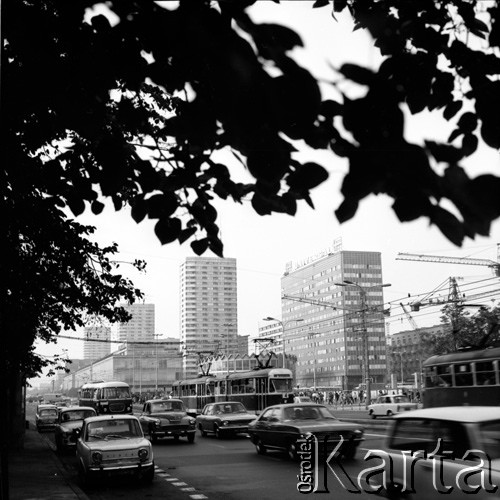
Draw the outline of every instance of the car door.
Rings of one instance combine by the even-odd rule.
[[[200,422],[203,427],[204,430],[212,431],[213,429],[213,418],[211,417],[213,410],[213,405],[206,405],[202,412],[200,416]]]
[[[262,441],[263,444],[269,444],[270,426],[270,419],[274,411],[272,407],[263,412],[256,422],[254,428],[254,432],[257,438]]]
[[[283,434],[283,426],[282,413],[281,408],[273,408],[269,414],[267,432],[267,441],[269,445],[278,447],[282,447],[286,446],[285,441]]]

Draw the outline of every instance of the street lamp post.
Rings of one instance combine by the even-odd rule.
[[[367,290],[374,288],[392,286],[389,284],[374,285],[369,287],[364,287],[355,282],[344,280],[343,283],[335,283],[339,286],[354,286],[359,289],[361,300],[361,309],[360,309],[362,321],[363,343],[363,356],[364,364],[363,362],[366,395],[365,402],[366,409],[371,403],[371,395],[369,357],[369,348],[368,335],[366,323],[367,301]]]
[[[301,319],[291,320],[284,322],[280,320],[273,317],[267,317],[262,319],[265,321],[274,321],[278,323],[281,327],[282,333],[282,340],[283,360],[282,367],[286,369],[285,356],[285,326],[291,323],[303,322],[305,320]]]

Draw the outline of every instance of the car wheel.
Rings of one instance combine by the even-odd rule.
[[[202,437],[206,437],[207,435],[207,433],[203,428],[201,424],[199,424],[198,428],[200,432]]]
[[[388,410],[387,413],[387,417],[391,417],[393,416],[393,412],[390,410]]]
[[[56,436],[55,440],[56,446],[56,450],[58,453],[62,453],[63,452],[63,448],[60,436]]]
[[[221,439],[222,437],[222,432],[218,426],[216,425],[214,425],[214,432],[215,436],[217,439]]]
[[[373,410],[370,410],[369,415],[373,420],[374,418],[375,420],[376,416]]]
[[[293,442],[288,445],[287,450],[288,458],[293,461],[295,461],[298,459],[297,448],[296,444],[297,443]]]
[[[149,429],[148,438],[151,442],[152,443],[156,443],[157,441],[157,437],[152,429],[151,428]]]
[[[194,443],[195,439],[195,432],[190,432],[192,433],[189,433],[187,437],[188,443]]]
[[[267,451],[267,449],[263,444],[261,440],[260,439],[256,442],[255,446],[256,446],[257,453],[261,455],[266,455]]]
[[[152,482],[154,478],[154,462],[153,465],[143,474],[141,479],[143,483],[148,484]]]

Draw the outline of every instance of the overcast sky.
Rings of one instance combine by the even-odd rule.
[[[465,293],[477,293],[485,290],[486,286],[500,288],[500,280],[494,278],[489,267],[410,262],[396,260],[397,252],[406,252],[496,260],[496,245],[500,240],[500,221],[493,225],[490,237],[467,240],[462,248],[457,248],[424,219],[404,224],[399,223],[391,208],[391,199],[385,196],[371,197],[362,202],[355,218],[339,226],[333,212],[341,202],[340,185],[347,168],[345,161],[327,153],[304,151],[300,153],[326,167],[330,174],[329,180],[311,193],[316,209],[312,210],[305,202],[301,203],[296,217],[277,214],[264,217],[256,215],[248,201],[239,206],[229,201],[216,202],[226,257],[236,257],[238,270],[239,334],[246,335],[256,331],[265,316],[281,317],[280,280],[288,261],[299,261],[331,247],[335,239],[342,238],[344,250],[382,252],[383,280],[393,286],[384,289],[384,301],[391,304],[392,316],[388,319],[391,333],[411,328],[398,303],[409,303],[408,295],[424,294],[442,286],[450,276],[463,277],[458,284]],[[110,204],[104,214],[97,217],[87,214],[77,220],[98,227],[98,239],[103,245],[116,240],[121,251],[120,260],[144,259],[149,263],[146,277],[132,273],[129,266],[121,267],[146,294],[146,302],[156,305],[156,334],[179,337],[179,266],[187,256],[195,256],[187,242],[181,247],[176,243],[161,247],[153,232],[154,221],[146,221],[138,225],[125,213],[115,213]],[[338,22],[332,19],[327,8],[313,10],[310,2],[284,2],[280,5],[267,1],[260,1],[248,11],[255,20],[261,22],[278,22],[295,28],[303,38],[305,49],[296,51],[297,60],[325,80],[339,80],[339,75],[332,69],[345,62],[377,65],[377,53],[366,34],[360,30],[352,34],[352,25],[346,16],[338,16]],[[430,138],[434,140],[445,139],[451,130],[443,127],[443,121],[424,116],[407,123],[406,133],[407,139]],[[473,176],[499,170],[500,162],[494,152],[481,150],[468,161],[469,174]],[[37,351],[50,355],[68,349],[70,357],[82,357],[82,340],[61,340],[57,347],[40,346]],[[439,323],[440,310],[436,307],[428,307],[413,315],[419,327]],[[243,180],[249,175],[235,164],[238,176]],[[344,89],[354,95],[360,89]]]

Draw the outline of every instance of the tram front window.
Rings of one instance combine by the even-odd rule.
[[[290,392],[291,390],[291,383],[292,383],[290,379],[272,379],[270,385],[270,391],[273,392]]]

